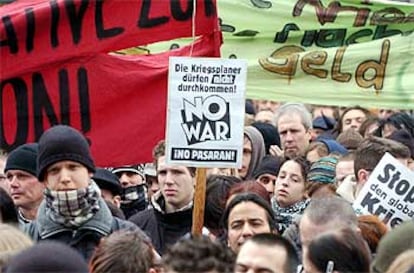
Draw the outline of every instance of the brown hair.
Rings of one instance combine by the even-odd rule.
[[[328,183],[316,182],[310,182],[312,183],[307,183],[305,191],[306,191],[307,197],[311,198],[314,193],[320,189],[324,187],[325,187],[335,195],[336,193],[337,187],[335,184],[331,183],[327,184]]]
[[[349,107],[344,110],[337,123],[337,127],[336,130],[339,134],[340,133],[343,131],[343,119],[346,114],[347,113],[352,110],[358,110],[364,113],[367,120],[371,115],[372,117],[372,113],[367,109],[360,106],[351,106],[353,107]]]
[[[232,186],[229,191],[226,198],[227,202],[228,203],[232,196],[234,196],[241,193],[254,193],[263,198],[266,202],[270,204],[270,199],[269,194],[264,186],[254,180],[250,180],[239,183],[238,183]]]
[[[385,235],[387,231],[387,227],[386,226],[378,217],[379,216],[371,215],[360,215],[362,216],[358,216],[358,227],[360,228],[362,236],[363,236],[369,247],[372,253],[376,253],[376,250],[379,242],[381,238]]]
[[[358,178],[358,174],[359,170],[364,169],[368,171],[372,171],[377,165],[385,153],[388,152],[396,158],[410,158],[410,150],[404,145],[395,141],[378,137],[370,136],[364,140],[358,148],[355,153],[354,167],[355,177]]]
[[[156,170],[158,170],[158,160],[161,156],[165,156],[166,147],[165,144],[165,140],[160,140],[153,149],[152,153],[154,166],[155,166]],[[194,177],[196,172],[196,168],[192,167],[187,167],[187,168],[192,176]]]
[[[96,249],[89,263],[89,271],[92,273],[105,273],[116,272],[131,273],[148,272],[150,268],[154,266],[155,257],[153,248],[145,234],[141,231],[120,230],[113,233],[102,240]]]
[[[327,156],[329,154],[328,147],[322,142],[318,141],[314,141],[309,144],[309,145],[306,152],[306,155],[310,152],[314,150],[316,150],[317,154],[321,157]]]

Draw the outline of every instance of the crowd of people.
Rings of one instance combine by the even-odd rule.
[[[0,154],[0,272],[77,272],[100,273],[118,272],[135,273],[245,273],[249,272],[286,273],[329,273],[362,272],[387,273],[414,273],[414,219],[408,220],[391,229],[375,215],[358,215],[352,206],[373,171],[385,153],[389,153],[409,169],[414,170],[414,119],[411,113],[394,109],[368,109],[358,106],[346,108],[274,102],[262,100],[246,100],[242,164],[241,168],[212,168],[207,170],[203,235],[192,234],[196,171],[194,167],[166,164],[166,145],[163,139],[153,149],[153,162],[142,162],[132,165],[106,167],[96,166],[86,138],[76,129],[65,125],[56,125],[45,131],[37,143],[24,144],[7,154]],[[410,183],[414,187],[414,171]]]

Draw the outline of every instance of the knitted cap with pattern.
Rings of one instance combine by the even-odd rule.
[[[336,164],[338,163],[338,159],[336,157],[332,157],[326,156],[328,157],[323,157],[313,163],[311,166],[307,176],[307,181],[310,182],[317,182],[329,184],[330,183],[334,183],[335,181],[335,172]]]
[[[144,180],[145,178],[145,171],[144,173],[145,164],[138,164],[134,165],[127,165],[116,167],[111,170],[113,172],[111,173],[118,174],[124,172],[129,172],[134,173],[140,175]]]

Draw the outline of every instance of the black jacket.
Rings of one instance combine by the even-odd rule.
[[[173,244],[186,234],[191,232],[192,222],[192,207],[187,209],[171,213],[164,213],[165,207],[165,203],[164,199],[161,195],[156,202],[159,204],[153,204],[154,208],[142,211],[128,219],[134,223],[146,233],[150,237],[157,252],[162,255],[165,251],[167,246]]]
[[[28,224],[23,227],[24,231],[35,241],[46,240],[54,240],[62,242],[69,245],[79,251],[86,260],[89,260],[101,238],[109,235],[114,231],[122,229],[137,230],[136,226],[129,222],[112,216],[110,211],[103,200],[99,199],[99,205],[100,209],[98,211],[91,219],[76,229],[66,227],[51,220],[51,218],[46,215],[46,208],[44,200],[39,207],[37,219]]]

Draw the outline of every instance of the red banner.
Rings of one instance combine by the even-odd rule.
[[[221,37],[217,29],[217,19],[214,1],[197,1],[196,33],[203,34],[193,45],[160,54],[148,56],[132,56],[110,55],[105,52],[167,39],[191,36],[191,17],[187,20],[178,20],[176,17],[189,7],[193,1],[110,1],[96,2],[79,0],[74,1],[21,1],[0,7],[1,24],[0,31],[1,67],[0,100],[0,139],[1,149],[10,150],[24,143],[36,141],[45,129],[55,124],[68,124],[82,131],[91,143],[92,153],[98,166],[112,166],[152,161],[151,152],[153,147],[159,140],[164,138],[167,92],[168,56],[189,56],[191,51],[193,56],[219,56]],[[12,52],[10,28],[7,22],[12,22],[16,37],[25,37],[27,33],[27,11],[32,7],[35,23],[34,40],[37,41],[31,51],[27,51],[27,39],[18,39],[17,52]],[[101,6],[105,29],[116,26],[123,27],[124,32],[101,40],[95,35],[98,10],[97,6]],[[50,40],[50,25],[48,20],[54,20],[53,9],[55,4],[59,9],[59,46],[54,48]],[[77,44],[73,42],[73,29],[78,30],[73,20],[82,21],[80,33],[81,37]],[[152,21],[155,26],[151,28],[136,27],[136,22]],[[211,4],[214,8],[214,15],[208,15],[206,9]],[[67,14],[69,9],[77,15],[71,19]],[[181,9],[172,15],[173,7]],[[16,10],[24,11],[18,17]],[[109,6],[113,9],[109,14]]]

